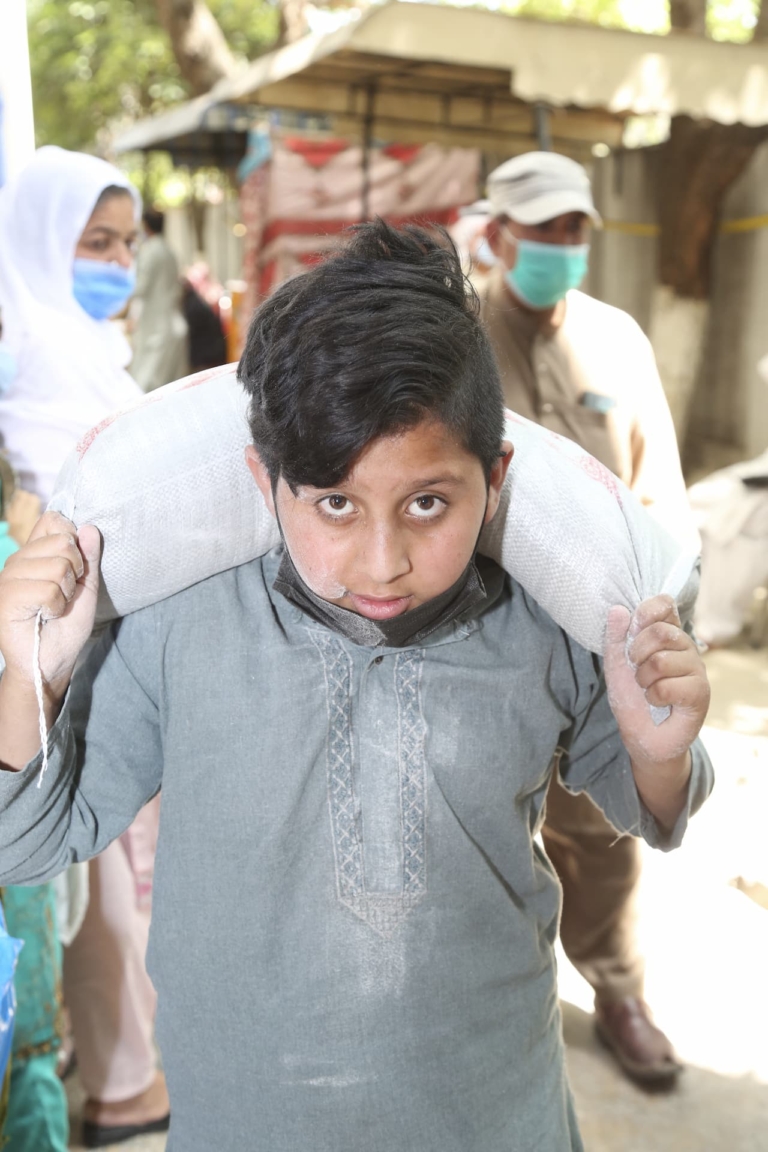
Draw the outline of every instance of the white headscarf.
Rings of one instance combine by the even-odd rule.
[[[0,190],[0,317],[3,344],[16,361],[17,371],[9,389],[0,397],[0,436],[21,485],[48,500],[62,461],[83,433],[112,412],[140,398],[141,392],[124,368],[130,361],[130,347],[113,322],[93,320],[80,306],[73,296],[73,264],[76,246],[102,192],[109,186],[123,187],[133,196],[137,220],[142,206],[138,193],[119,170],[97,157],[44,146],[12,182]]]

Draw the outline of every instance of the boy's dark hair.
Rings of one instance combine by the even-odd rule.
[[[375,438],[404,431],[427,418],[440,420],[466,449],[479,458],[487,478],[500,449],[504,426],[502,392],[493,353],[479,320],[477,296],[465,280],[456,250],[445,232],[410,226],[398,231],[380,220],[357,226],[341,251],[307,272],[282,284],[254,315],[237,375],[250,396],[249,421],[253,442],[274,483],[280,475],[292,486],[332,487],[346,478],[364,447]]]

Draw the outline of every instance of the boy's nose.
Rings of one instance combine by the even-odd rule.
[[[411,566],[405,541],[400,533],[385,525],[374,525],[367,534],[362,557],[362,571],[373,586],[366,590],[374,595],[376,588],[387,586],[399,578],[408,574]]]

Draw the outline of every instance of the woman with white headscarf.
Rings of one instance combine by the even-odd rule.
[[[83,432],[116,408],[135,402],[141,393],[125,369],[130,359],[130,347],[116,326],[107,321],[127,304],[134,286],[133,253],[140,207],[139,195],[116,168],[97,158],[50,147],[40,149],[16,180],[0,192],[0,313],[2,320],[2,346],[16,368],[0,399],[0,429],[20,484],[47,501],[61,463]]]
[[[21,486],[48,500],[62,462],[84,432],[117,409],[136,402],[143,394],[125,370],[130,358],[130,347],[111,319],[128,303],[135,281],[133,253],[141,207],[140,196],[121,172],[96,157],[45,146],[14,181],[0,191],[0,437]],[[162,1074],[157,1071],[152,1039],[155,996],[144,965],[149,916],[147,894],[157,827],[157,806],[153,801],[124,836],[90,865],[91,897],[83,925],[64,955],[64,990],[72,1020],[81,1078],[88,1096],[84,1111],[83,1139],[87,1147],[104,1146],[143,1132],[164,1130],[168,1123],[168,1099]],[[59,1152],[59,1143],[42,1131],[13,1131],[9,1152]]]

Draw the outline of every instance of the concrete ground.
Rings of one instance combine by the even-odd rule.
[[[713,651],[707,658],[714,699],[704,738],[718,772],[715,793],[691,825],[684,847],[671,855],[647,852],[639,906],[639,930],[647,961],[647,997],[661,1026],[669,1033],[687,1066],[677,1089],[669,1095],[649,1095],[625,1081],[594,1037],[590,1014],[591,992],[562,956],[560,983],[569,1068],[587,1152],[768,1152],[768,997],[765,990],[768,943],[768,651],[744,650]],[[164,1137],[148,1137],[117,1146],[128,1152],[164,1152]],[[68,1083],[73,1123],[73,1150],[79,1150],[77,1120],[82,1093],[75,1077]]]
[[[768,939],[768,651],[714,651],[706,657],[714,696],[704,738],[718,776],[712,797],[693,821],[682,849],[668,855],[647,851],[639,905],[639,929],[647,961],[647,998],[660,1025],[668,1032],[687,1066],[677,1090],[668,1096],[649,1095],[618,1076],[611,1060],[594,1038],[589,1015],[591,991],[562,957],[560,983],[570,1073],[587,1152],[768,1152],[768,999],[765,980]]]

